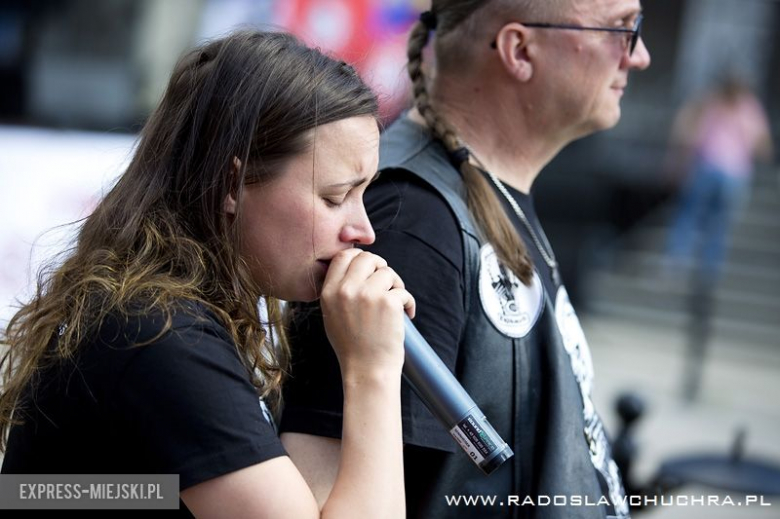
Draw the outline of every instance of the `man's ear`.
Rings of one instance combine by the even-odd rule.
[[[223,202],[223,209],[227,215],[235,215],[237,206],[236,193],[235,188],[234,190],[235,183],[240,176],[239,174],[242,163],[238,158],[234,156],[230,174],[231,174],[231,188]]]
[[[496,50],[507,72],[519,81],[526,82],[530,80],[533,75],[534,69],[533,65],[532,54],[529,50],[529,45],[532,33],[528,28],[517,22],[513,22],[505,25],[501,28],[496,37]]]

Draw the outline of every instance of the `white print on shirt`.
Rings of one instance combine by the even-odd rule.
[[[611,450],[600,418],[596,412],[591,397],[594,373],[591,354],[580,323],[563,285],[558,290],[555,303],[555,311],[557,324],[562,337],[565,349],[569,356],[573,373],[579,386],[582,397],[585,429],[583,431],[589,446],[591,460],[595,468],[601,473],[608,485],[611,500],[618,518],[629,518],[629,510],[620,479],[617,466],[611,456]]]
[[[530,332],[540,315],[543,307],[543,291],[540,279],[535,272],[530,287],[526,286],[516,277],[512,271],[506,268],[499,262],[493,247],[489,244],[485,244],[480,251],[479,292],[482,307],[492,324],[503,334],[513,338],[521,338]]]
[[[263,415],[266,420],[273,428],[276,432],[276,425],[274,420],[263,398],[259,398],[259,402],[261,409]]]

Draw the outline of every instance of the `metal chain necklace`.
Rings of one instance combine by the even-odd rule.
[[[505,198],[521,222],[526,228],[541,256],[549,268],[553,285],[556,289],[562,283],[558,269],[558,264],[555,258],[550,244],[543,230],[540,227],[541,240],[537,235],[531,223],[515,199],[509,192],[504,185],[482,162],[473,152],[468,144],[461,140],[463,147],[468,151],[468,155],[476,164],[491,180],[498,190]]]
[[[552,248],[547,238],[542,229],[540,229],[541,240],[535,231],[531,223],[515,199],[509,192],[501,181],[492,173],[480,163],[480,166],[507,201],[527,230],[541,256],[549,268],[551,277],[554,287],[558,287],[561,282],[560,276],[558,270],[558,265],[553,253]]]

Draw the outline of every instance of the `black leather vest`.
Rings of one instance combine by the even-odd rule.
[[[380,170],[403,169],[421,178],[444,198],[458,221],[464,252],[464,306],[467,318],[457,361],[455,374],[497,431],[516,454],[489,476],[485,476],[462,451],[450,454],[426,493],[428,497],[421,510],[408,510],[409,516],[424,518],[494,517],[603,518],[615,513],[611,506],[604,507],[604,496],[589,448],[583,411],[583,399],[557,323],[554,304],[546,293],[534,325],[526,335],[516,338],[504,334],[489,320],[480,298],[480,252],[485,244],[467,209],[462,179],[439,142],[432,139],[427,130],[404,117],[384,132],[380,153]],[[496,496],[495,505],[451,505],[446,496]],[[539,373],[529,368],[528,355],[534,347],[542,357],[544,369]],[[566,506],[553,506],[554,496],[566,496]],[[552,502],[546,506],[544,496]]]

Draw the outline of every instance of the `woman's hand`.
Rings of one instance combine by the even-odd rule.
[[[389,370],[399,372],[404,360],[403,341],[404,337],[403,316],[404,311],[413,318],[415,310],[415,301],[411,294],[405,290],[403,282],[381,257],[359,249],[348,249],[333,257],[325,279],[321,295],[321,304],[326,332],[339,360],[343,376],[349,373],[383,373]]]

